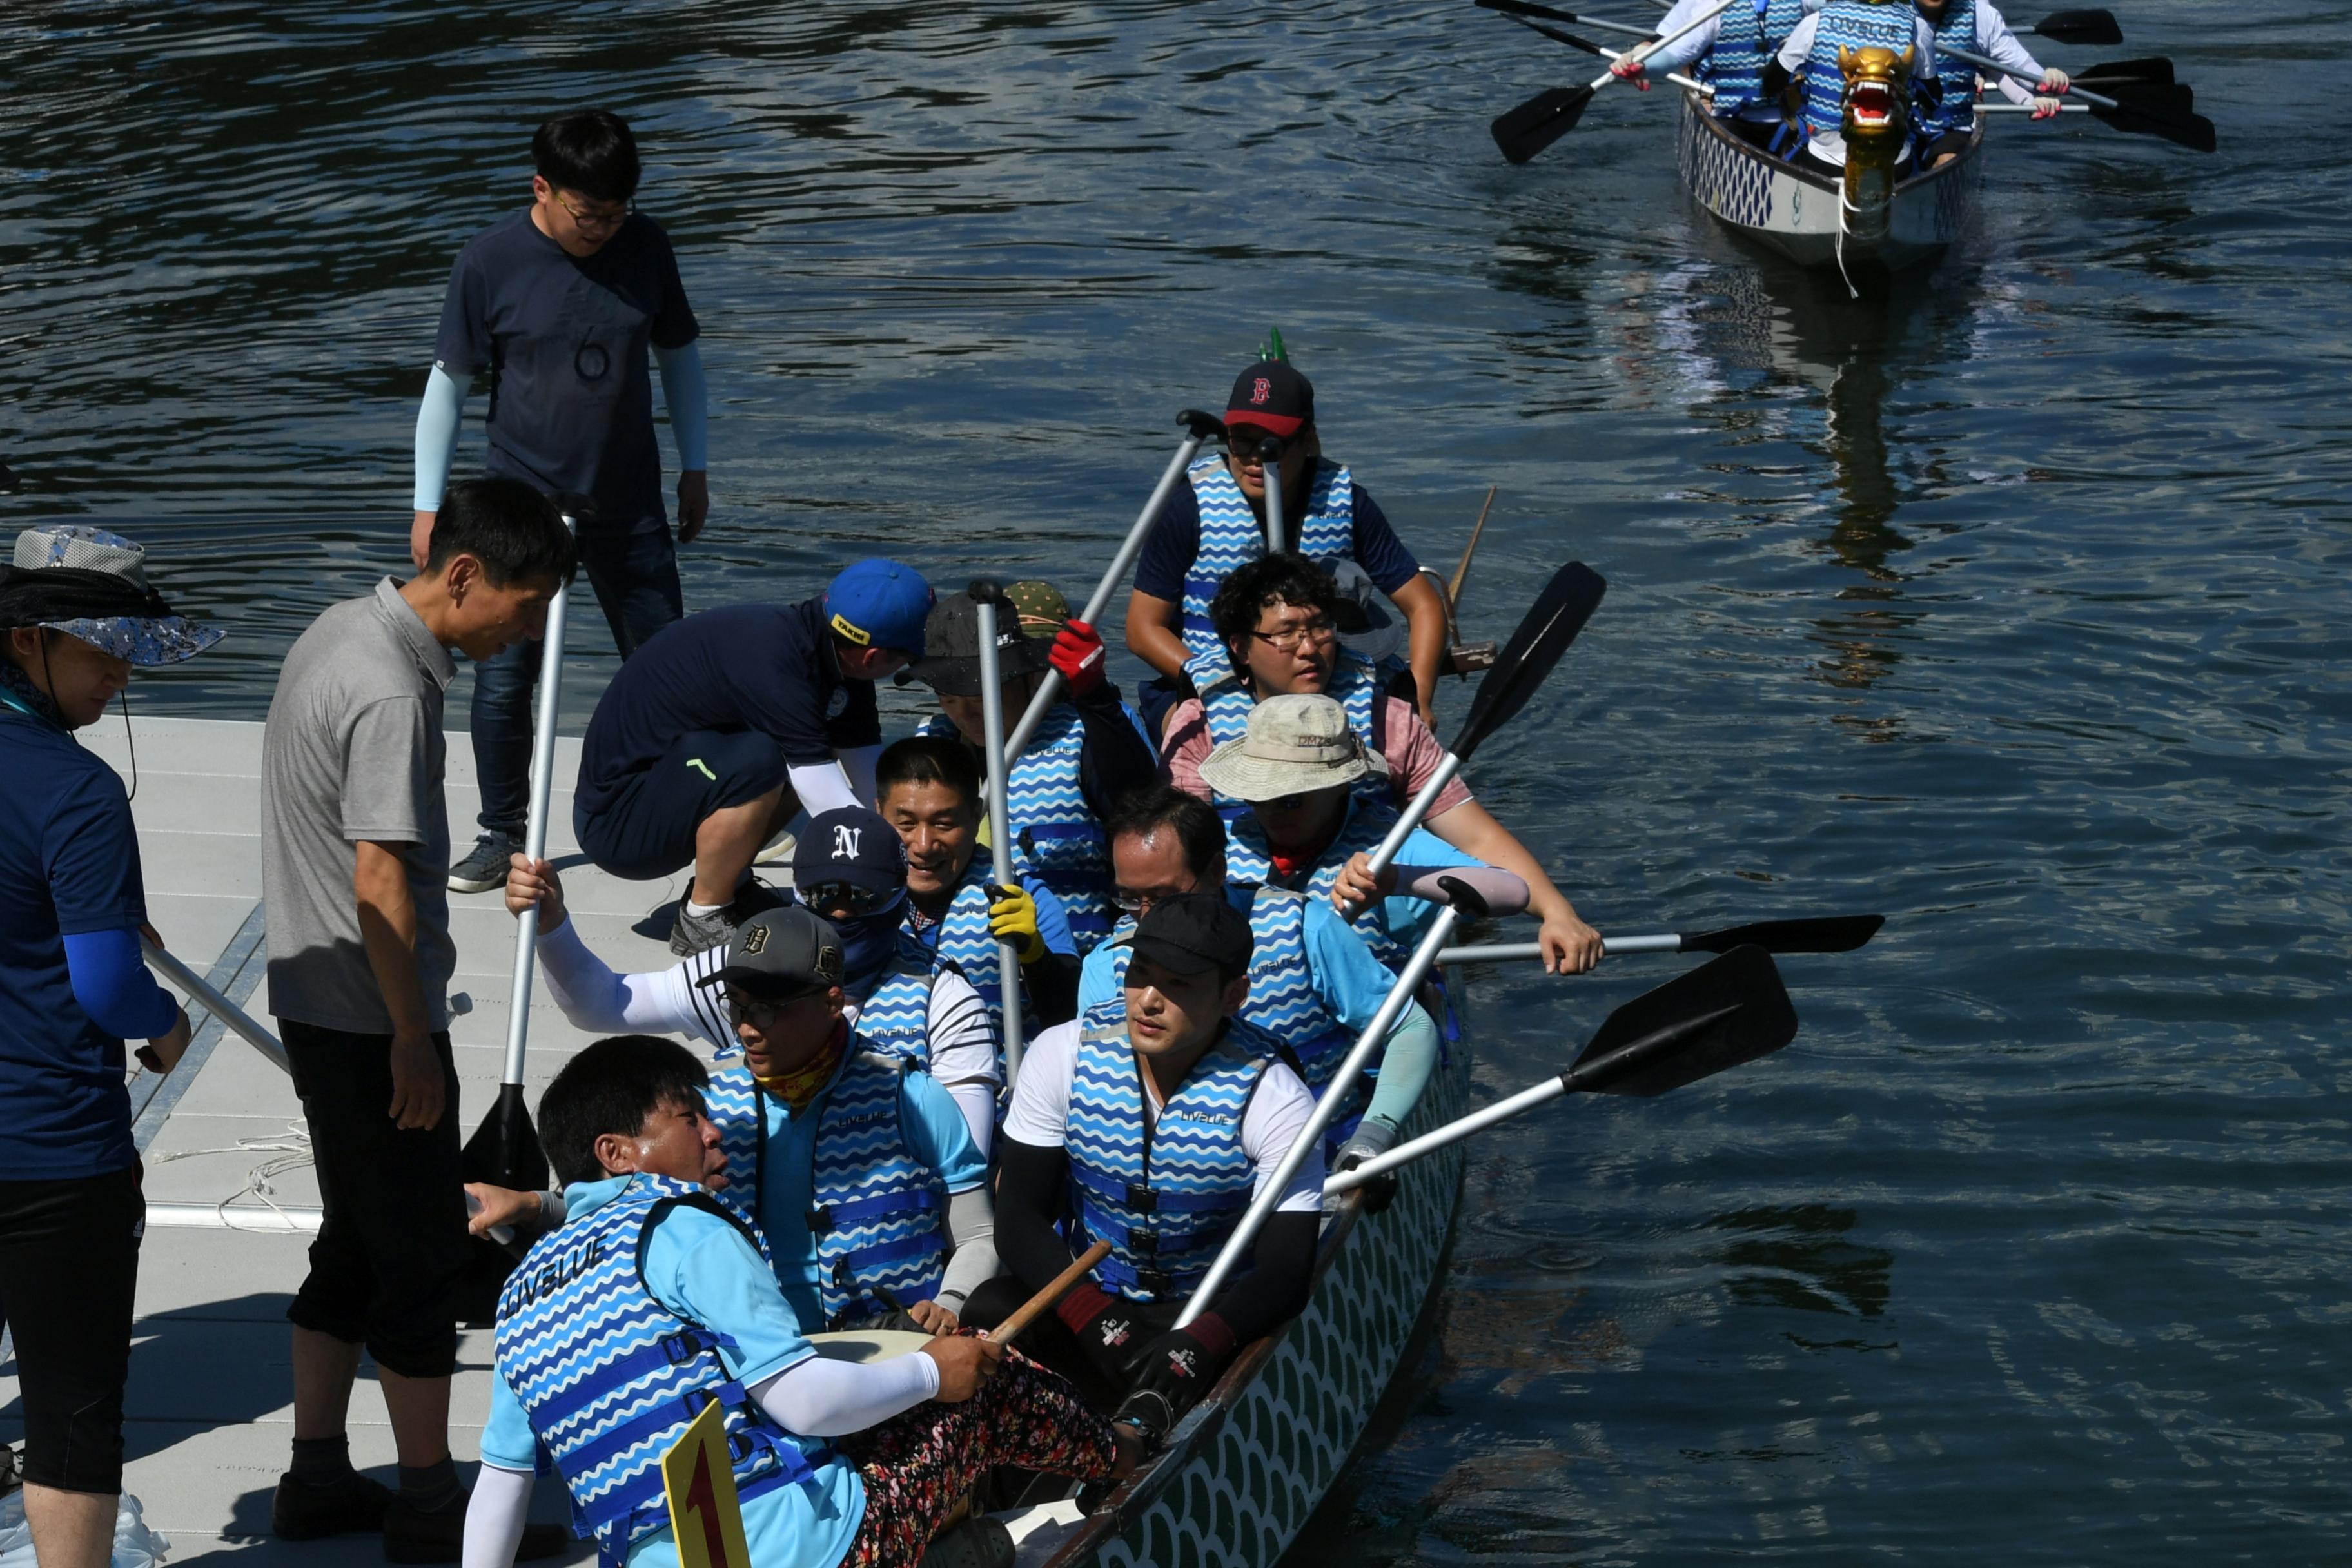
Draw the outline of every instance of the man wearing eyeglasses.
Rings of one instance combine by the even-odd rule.
[[[1125,628],[1128,647],[1160,675],[1139,692],[1139,701],[1156,735],[1171,704],[1190,690],[1185,664],[1222,647],[1209,619],[1210,603],[1226,575],[1273,549],[1294,549],[1318,561],[1354,561],[1408,621],[1414,705],[1429,720],[1447,632],[1444,605],[1376,503],[1344,467],[1321,457],[1311,384],[1284,359],[1253,363],[1237,377],[1226,405],[1227,453],[1198,461],[1188,470],[1189,484],[1171,494],[1139,556]],[[1276,445],[1286,538],[1270,546],[1265,537],[1266,459],[1269,444]]]
[[[666,518],[647,355],[657,363],[678,458],[677,543],[693,541],[708,521],[706,391],[695,320],[664,229],[633,206],[641,167],[631,128],[610,111],[590,110],[550,119],[533,135],[533,202],[475,236],[459,253],[451,273],[416,429],[412,553],[421,567],[450,470],[465,401],[477,373],[489,371],[486,468],[543,491],[586,497],[589,514],[578,516],[580,559],[623,658],[684,612],[675,551]],[[471,726],[481,799],[478,842],[448,871],[450,890],[473,893],[499,887],[526,827],[533,690],[542,657],[535,640],[478,665]]]

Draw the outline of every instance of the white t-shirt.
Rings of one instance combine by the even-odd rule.
[[[1003,1137],[1034,1147],[1064,1147],[1070,1087],[1080,1028],[1075,1020],[1045,1030],[1027,1048],[1003,1130]],[[1256,1170],[1252,1197],[1263,1191],[1310,1118],[1316,1102],[1305,1085],[1288,1067],[1278,1061],[1270,1064],[1247,1106],[1241,1127],[1242,1147]],[[1277,1207],[1279,1212],[1319,1211],[1325,1170],[1319,1138],[1307,1159],[1293,1175]],[[1146,1079],[1145,1114],[1157,1120],[1158,1098]]]

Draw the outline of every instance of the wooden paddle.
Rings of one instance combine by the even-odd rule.
[[[1589,84],[1572,89],[1552,88],[1496,118],[1489,129],[1506,160],[1515,164],[1528,162],[1572,129],[1597,91],[1617,79],[1607,71]],[[1630,51],[1633,58],[1642,58],[1698,29],[1739,0],[1720,0],[1675,32]]]
[[[1040,1315],[1051,1309],[1095,1267],[1111,1253],[1111,1244],[1106,1240],[1097,1240],[1044,1288],[992,1329],[984,1331],[984,1337],[995,1342],[1008,1345]]]
[[[1770,953],[1829,953],[1851,952],[1867,943],[1884,924],[1884,915],[1867,914],[1758,922],[1704,932],[1650,934],[1603,938],[1604,952],[1611,956],[1644,953],[1691,952],[1725,953],[1741,946],[1754,946]],[[1445,949],[1437,955],[1440,963],[1486,963],[1543,958],[1541,943],[1496,943]]]
[[[1776,1051],[1793,1040],[1799,1022],[1771,959],[1759,946],[1742,946],[1626,1004],[1608,1016],[1570,1070],[1383,1152],[1325,1182],[1326,1195],[1350,1191],[1398,1167],[1551,1100],[1579,1092],[1652,1098]]]
[[[1450,608],[1458,609],[1462,589],[1499,488],[1498,484],[1490,484],[1465,548],[1446,588],[1447,602]]]

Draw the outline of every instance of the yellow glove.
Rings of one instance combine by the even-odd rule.
[[[1046,954],[1046,945],[1040,931],[1035,900],[1024,889],[990,887],[992,901],[989,906],[990,928],[993,939],[1013,944],[1022,964],[1035,963]]]

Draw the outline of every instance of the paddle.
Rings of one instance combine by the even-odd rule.
[[[1626,1004],[1609,1016],[1570,1070],[1385,1152],[1327,1180],[1323,1191],[1327,1196],[1358,1188],[1390,1171],[1553,1099],[1580,1092],[1652,1098],[1776,1051],[1793,1040],[1799,1022],[1770,957],[1759,947],[1744,945]]]
[[[1051,1281],[993,1328],[983,1331],[983,1337],[996,1342],[1009,1345],[1029,1324],[1055,1305],[1112,1250],[1110,1242],[1098,1239]]]
[[[1000,661],[997,647],[997,612],[1000,605],[1009,605],[1000,586],[990,580],[973,580],[967,592],[976,606],[987,795],[993,883],[998,889],[1016,889],[1011,856],[1013,837],[1007,806],[1008,757],[1004,733]],[[1006,1089],[1012,1089],[1020,1066],[1024,1047],[1021,1005],[1021,972],[1018,950],[1011,941],[999,941],[1000,994]]]
[[[1613,62],[1624,57],[1620,51],[1612,50],[1594,42],[1512,14],[1499,0],[1476,0],[1477,4],[1506,12],[1510,19],[1547,37]],[[1710,96],[1714,89],[1709,86],[1680,73],[1666,73],[1665,80]],[[1628,27],[1624,31],[1643,33],[1643,29]]]
[[[1187,409],[1177,415],[1177,422],[1188,431],[1090,597],[1078,618],[1097,628],[1115,593],[1124,582],[1160,513],[1204,441],[1223,432],[1223,421],[1202,411]],[[1007,755],[1017,756],[1059,697],[1065,682],[1059,671],[1048,670],[1006,743]]]
[[[281,1070],[290,1074],[290,1063],[282,1044],[264,1027],[172,953],[141,935],[141,947],[146,962],[215,1017],[230,1031],[247,1041]]]
[[[1474,556],[1499,488],[1498,483],[1490,485],[1465,548],[1446,588],[1446,597],[1450,610],[1458,610],[1460,596]]]
[[[1743,946],[1754,946],[1770,953],[1832,953],[1853,951],[1867,943],[1885,923],[1883,915],[1870,914],[1763,921],[1696,933],[1669,933],[1602,938],[1606,955],[1688,952],[1725,953]],[[1451,948],[1439,953],[1440,963],[1486,963],[1543,958],[1541,943],[1499,943]]]
[[[2115,83],[2110,90],[2127,107],[2150,112],[2193,116],[2194,90],[2186,84],[2138,83]],[[1979,104],[1979,110],[1999,112],[2032,113],[2031,104]],[[2105,118],[2106,111],[2086,103],[2061,103],[2062,111],[2086,113]]]
[[[1258,1184],[1252,1202],[1173,1325],[1184,1328],[1206,1310],[1242,1258],[1247,1256],[1260,1229],[1280,1203],[1290,1182],[1349,1100],[1362,1068],[1384,1044],[1394,1023],[1410,1004],[1414,992],[1433,969],[1437,954],[1460,921],[1485,918],[1487,906],[1475,890],[1456,878],[1440,877],[1450,901],[1439,910],[1376,1014],[1366,1026],[1318,1099],[1314,1110],[1270,1178]]]
[[[2075,83],[2108,84],[2136,82],[2171,85],[2176,81],[2173,62],[2166,57],[2151,57],[2095,64],[2085,68],[2071,79]]]
[[[1262,437],[1258,447],[1265,489],[1265,510],[1264,531],[1269,553],[1282,553],[1289,548],[1285,515],[1280,468],[1283,443],[1277,437]]]
[[[2104,9],[2077,9],[2053,13],[2030,27],[2012,29],[2020,33],[2042,37],[2057,43],[2107,47],[2122,44],[2122,32],[2114,13]]]
[[[1655,30],[1585,16],[1527,0],[1473,0],[1476,6],[1517,18],[1532,17],[1570,24],[1577,24],[1643,38],[1655,37]]]
[[[2175,86],[2116,90],[2129,93],[2127,98],[2110,97],[2077,88],[2070,89],[2071,95],[2087,103],[2094,116],[2128,133],[2153,135],[2208,154],[2216,149],[2215,128],[2210,121],[2173,105],[2178,100],[2169,96],[2188,89]],[[2009,77],[2032,86],[2038,84],[2039,77],[2009,68],[1990,58],[1946,46],[1942,51],[1991,74]]]
[[[1572,129],[1597,91],[1617,79],[1611,73],[1604,73],[1591,83],[1576,89],[1550,89],[1498,117],[1489,126],[1494,140],[1507,160],[1515,164],[1526,163]],[[1721,0],[1674,33],[1630,51],[1639,59],[1701,27],[1738,0]]]

